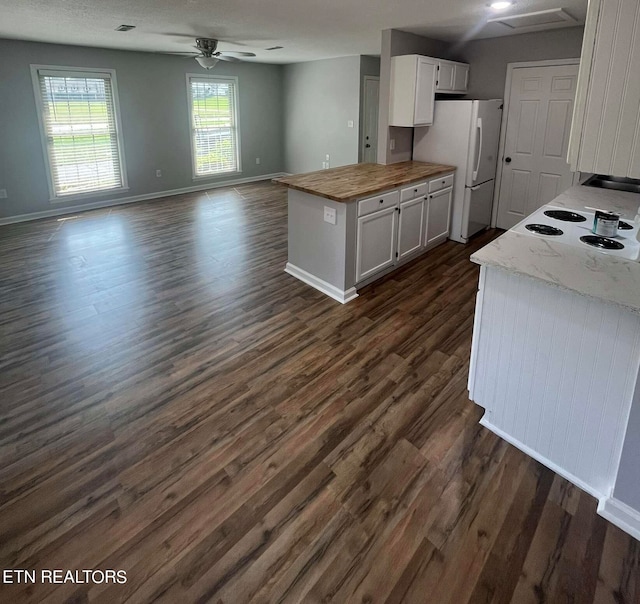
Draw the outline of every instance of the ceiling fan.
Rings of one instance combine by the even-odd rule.
[[[196,45],[194,48],[200,52],[192,55],[201,67],[207,69],[211,69],[217,64],[219,60],[233,62],[240,62],[242,59],[238,57],[256,57],[255,53],[240,51],[216,51],[218,43],[218,39],[208,38],[196,38]]]

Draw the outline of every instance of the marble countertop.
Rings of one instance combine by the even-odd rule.
[[[640,262],[609,255],[587,248],[576,247],[538,237],[508,231],[501,236],[472,255],[471,260],[478,264],[492,266],[541,280],[558,287],[601,300],[614,303],[640,314]],[[550,205],[576,210],[583,210],[588,207],[619,212],[624,219],[633,221],[640,204],[640,194],[606,190],[576,185],[552,201]]]
[[[432,178],[455,171],[456,167],[446,165],[423,162],[408,161],[389,165],[369,163],[356,164],[308,173],[276,178],[273,182],[301,191],[340,202],[346,202],[376,194],[402,185]]]

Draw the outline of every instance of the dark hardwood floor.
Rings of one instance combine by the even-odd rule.
[[[359,298],[344,307],[284,273],[286,245],[286,190],[262,183],[84,213],[67,220],[50,219],[0,228],[0,568],[5,569],[125,569],[127,584],[0,584],[1,602],[195,602],[504,603],[640,603],[640,544],[596,515],[596,501],[478,425],[482,411],[467,399],[466,383],[478,269],[468,255],[496,235],[488,232],[467,247],[449,242],[363,291]]]

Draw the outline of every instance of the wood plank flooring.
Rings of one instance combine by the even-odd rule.
[[[361,292],[360,297],[344,307],[286,274],[286,190],[266,182],[84,213],[65,220],[50,219],[0,228],[0,555],[2,569],[125,569],[127,584],[0,584],[0,602],[25,602],[242,602],[449,603],[640,603],[640,544],[596,515],[595,501],[477,424],[483,412],[467,399],[466,383],[478,269],[467,257],[497,234],[486,233],[466,248],[451,241]]]

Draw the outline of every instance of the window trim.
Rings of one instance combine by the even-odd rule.
[[[240,133],[239,98],[238,76],[229,76],[211,75],[195,73],[186,73],[186,85],[188,112],[188,121],[191,156],[192,180],[199,181],[216,178],[221,178],[242,173]],[[204,80],[221,81],[227,81],[233,83],[235,87],[234,102],[234,110],[236,137],[236,170],[213,173],[213,174],[200,175],[196,173],[196,164],[195,143],[193,133],[193,113],[191,89],[191,78]]]
[[[64,203],[71,201],[118,194],[129,190],[124,149],[123,129],[120,114],[119,96],[115,69],[43,65],[39,64],[31,64],[30,67],[41,141],[49,194],[49,203]],[[55,189],[45,127],[43,104],[40,92],[40,81],[39,76],[41,71],[48,72],[56,72],[62,75],[73,74],[71,75],[89,77],[93,76],[106,75],[110,78],[113,97],[113,102],[115,125],[118,143],[118,148],[122,186],[115,188],[64,195],[57,195]]]

